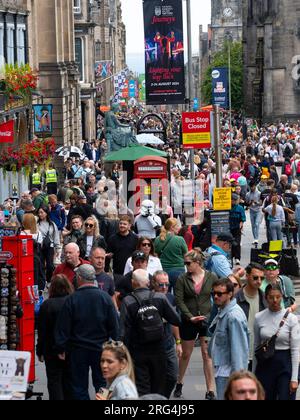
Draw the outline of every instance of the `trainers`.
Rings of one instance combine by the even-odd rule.
[[[174,397],[177,398],[181,398],[182,396],[182,392],[183,384],[181,384],[177,383],[176,386],[174,393]]]
[[[205,400],[216,400],[216,397],[213,391],[210,391],[206,393]]]

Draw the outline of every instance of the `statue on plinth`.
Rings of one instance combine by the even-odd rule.
[[[105,135],[108,147],[108,153],[116,151],[129,146],[133,144],[138,144],[136,137],[133,132],[132,128],[129,125],[121,124],[117,118],[115,114],[119,111],[119,107],[117,104],[113,104],[110,111],[105,114]]]

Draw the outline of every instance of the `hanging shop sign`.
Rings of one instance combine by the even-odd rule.
[[[211,148],[211,112],[189,112],[182,114],[182,127],[183,147],[187,149],[200,149]]]
[[[34,133],[38,136],[52,135],[53,129],[53,105],[51,104],[47,104],[45,105],[33,105],[34,117]]]
[[[14,120],[11,120],[0,125],[0,143],[13,143],[14,141]]]
[[[185,77],[184,54],[183,25],[182,0],[167,0],[163,2],[160,0],[144,0],[145,51],[146,85],[146,101],[147,105],[183,104],[185,101]]]

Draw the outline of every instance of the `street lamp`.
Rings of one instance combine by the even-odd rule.
[[[226,35],[226,39],[228,42],[228,63],[229,83],[229,119],[230,139],[230,143],[232,140],[232,135],[231,137],[232,131],[232,96],[231,77],[231,43],[233,40],[232,34],[229,32],[227,32]]]

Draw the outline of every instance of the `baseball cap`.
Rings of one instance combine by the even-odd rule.
[[[144,260],[144,261],[148,260],[148,258],[146,254],[144,252],[140,251],[135,251],[132,255],[132,260],[133,262],[139,260]]]
[[[228,233],[225,233],[218,235],[217,240],[218,241],[232,243],[234,242],[234,236],[233,238],[232,234]]]
[[[279,262],[274,259],[271,259],[267,260],[264,264],[264,268],[269,271],[274,271],[278,269],[279,267]]]

